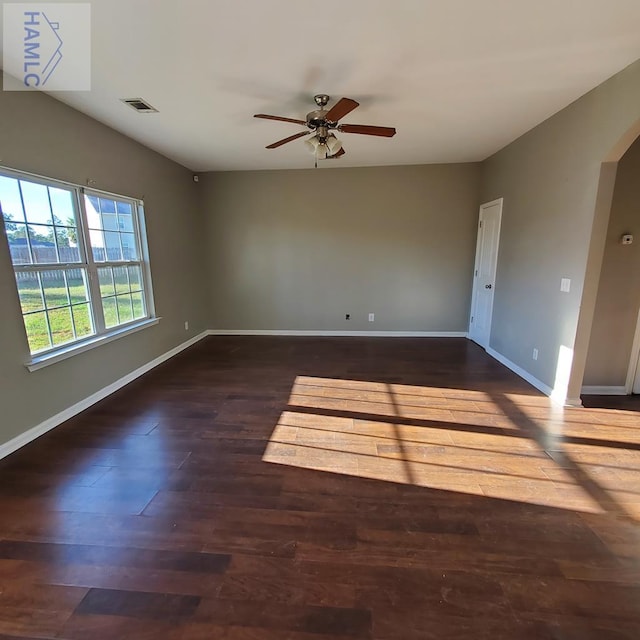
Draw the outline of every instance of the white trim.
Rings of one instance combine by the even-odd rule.
[[[618,396],[623,395],[627,395],[627,392],[625,386],[582,386],[581,393],[585,395],[614,395]]]
[[[498,352],[488,346],[485,352],[504,365],[544,394],[551,397],[554,393],[552,388],[536,378],[528,372],[514,363]]]
[[[135,370],[77,403],[32,428],[0,446],[0,459],[5,457],[101,400],[115,392],[152,369],[186,349],[207,336],[209,332],[205,331],[156,358],[150,362]]]
[[[486,353],[508,368],[550,398],[553,403],[560,406],[581,407],[583,406],[580,398],[568,398],[565,391],[560,392],[552,388],[535,377],[521,367],[517,365],[498,352],[487,346]]]
[[[162,318],[158,317],[143,320],[134,324],[130,324],[118,330],[105,334],[95,336],[80,343],[74,343],[66,348],[59,348],[52,352],[40,356],[36,356],[29,362],[25,366],[32,372],[61,361],[81,353],[103,345],[120,338],[158,324]]]
[[[640,311],[639,309],[631,352],[629,365],[625,385],[625,396],[633,393],[636,382],[636,378],[638,378],[640,384]]]
[[[583,407],[582,401],[580,397],[575,398],[571,398],[566,395],[567,392],[565,387],[561,390],[556,390],[555,387],[550,396],[551,401],[556,405],[560,406],[573,407]]]
[[[207,331],[208,335],[223,336],[296,336],[319,337],[405,337],[450,338],[468,338],[468,333],[463,331],[457,332],[431,331],[334,331],[312,330],[239,330],[215,329]]]

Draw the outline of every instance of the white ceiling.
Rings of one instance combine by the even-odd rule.
[[[253,119],[252,114],[260,112],[301,118],[314,107],[311,96],[320,92],[355,98],[362,106],[342,121],[396,127],[399,133],[391,139],[342,134],[348,155],[337,161],[327,161],[325,166],[357,166],[472,161],[482,160],[640,57],[640,4],[639,0],[246,0],[92,0],[92,92],[60,93],[56,97],[195,171],[311,167],[313,159],[300,140],[271,151],[264,146],[301,130],[297,125]],[[142,96],[161,112],[155,115],[138,115],[118,99]]]

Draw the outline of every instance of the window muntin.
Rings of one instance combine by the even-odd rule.
[[[0,172],[0,205],[13,266],[30,352],[38,356],[95,336],[106,335],[124,325],[151,317],[150,282],[140,225],[141,207],[135,200],[12,172]]]

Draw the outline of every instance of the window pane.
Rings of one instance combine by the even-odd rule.
[[[85,196],[84,200],[86,215],[87,213],[87,222],[90,229],[101,229],[101,219],[99,211],[99,201],[97,197],[93,196]]]
[[[58,258],[54,237],[54,230],[53,226],[37,225],[29,225],[28,229],[34,261],[36,263],[58,263]]]
[[[98,197],[91,195],[85,195],[85,205],[87,206],[91,206],[91,208],[95,211],[99,211],[99,201]]]
[[[92,196],[85,196],[85,204],[90,232],[93,251],[95,261],[127,261],[138,260],[140,255],[139,243],[136,236],[133,217],[135,209],[131,203],[107,198]]]
[[[120,243],[119,233],[105,231],[104,233],[106,253],[108,261],[121,261],[122,257]]]
[[[65,280],[63,271],[42,271],[40,274],[46,305],[49,309],[70,304]]]
[[[138,260],[138,253],[136,243],[135,235],[132,233],[120,233],[122,245],[122,247],[125,260]]]
[[[122,295],[117,297],[118,311],[121,325],[123,323],[129,322],[133,319],[132,308],[131,295]]]
[[[53,187],[49,187],[49,195],[55,224],[72,227],[77,227],[73,204],[73,196],[71,191]]]
[[[80,252],[76,242],[77,236],[77,229],[64,227],[56,227],[56,232],[60,262],[66,263],[71,262],[80,262]]]
[[[102,297],[110,296],[115,295],[115,289],[114,285],[113,272],[111,267],[104,267],[98,269],[98,277],[101,294]]]
[[[104,242],[104,237],[102,231],[96,230],[90,230],[90,240],[93,256],[95,262],[103,262],[107,260]]]
[[[44,302],[40,285],[37,273],[27,272],[17,272],[16,279],[20,301],[23,313],[38,311],[44,309]]]
[[[118,202],[117,205],[119,216],[119,227],[121,231],[134,232],[133,221],[133,215],[132,208],[131,204]]]
[[[114,214],[116,213],[116,204],[114,200],[105,198],[99,198],[100,205],[100,209],[103,214],[107,213]]]
[[[70,298],[72,304],[89,301],[89,293],[86,269],[70,269],[66,271],[66,275]]]
[[[31,353],[35,353],[51,347],[47,326],[47,317],[45,312],[31,314],[24,316],[24,321],[30,349]]]
[[[111,297],[112,298],[104,298],[102,301],[105,324],[106,327],[109,328],[119,325],[115,298]]]
[[[31,258],[27,238],[27,224],[7,222],[5,219],[5,227],[11,255],[12,261],[14,265],[27,264],[31,264]]]
[[[117,267],[113,268],[115,283],[116,294],[127,293],[130,291],[127,272],[127,266]]]
[[[78,305],[73,305],[72,310],[77,338],[81,338],[92,335],[96,332],[95,331],[93,323],[89,304],[82,304]]]
[[[131,204],[127,202],[117,201],[116,203],[117,207],[117,211],[119,214],[128,215],[130,216],[132,213],[132,208]]]
[[[20,182],[27,221],[31,223],[46,224],[53,224],[47,187],[43,185],[21,180]]]
[[[133,313],[134,319],[146,317],[146,313],[143,294],[140,292],[132,293]]]
[[[118,216],[114,213],[102,213],[102,229],[109,231],[118,231],[119,229]]]
[[[47,312],[54,346],[64,344],[74,340],[74,334],[71,316],[71,311],[69,307],[63,307],[63,308],[51,310]]]
[[[129,266],[128,269],[129,278],[130,286],[132,291],[143,290],[142,281],[142,274],[140,266]]]
[[[18,180],[10,177],[0,176],[0,203],[5,219],[24,222],[24,215],[20,193],[18,184]]]

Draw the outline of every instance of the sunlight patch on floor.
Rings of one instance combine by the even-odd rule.
[[[639,434],[623,424],[615,425],[615,418],[581,424],[579,410],[559,410],[545,398],[534,396],[308,377],[296,378],[289,400],[289,410],[282,412],[262,458],[267,462],[439,489],[593,513],[617,511],[627,515],[640,515],[640,488],[636,479],[640,473]]]

